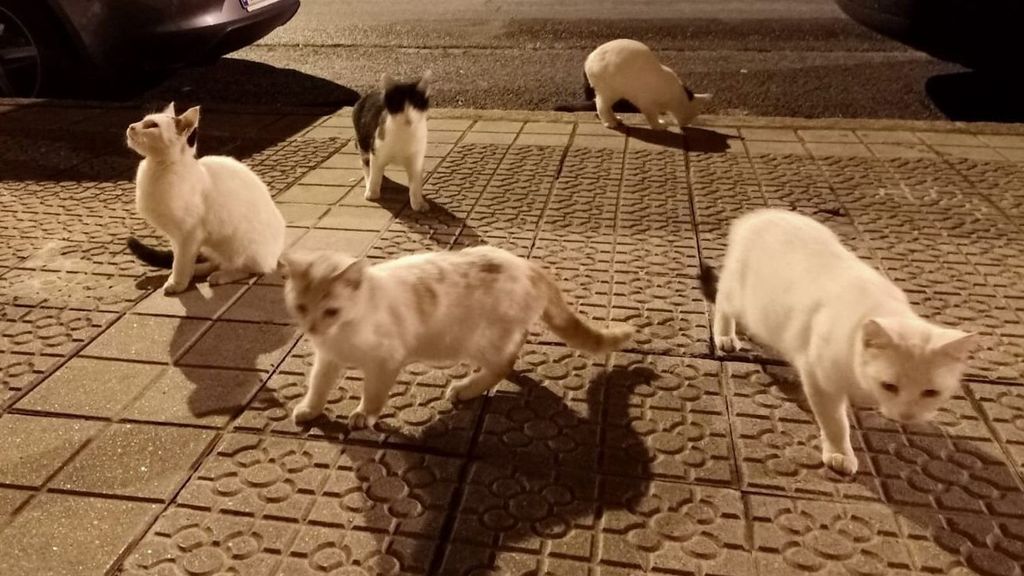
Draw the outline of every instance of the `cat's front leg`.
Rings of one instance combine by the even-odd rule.
[[[369,160],[369,169],[368,167],[369,176],[366,180],[366,187],[364,199],[369,200],[376,200],[380,198],[381,190],[383,179],[383,174],[386,166],[379,156],[371,154]]]
[[[170,295],[181,293],[187,289],[192,279],[201,244],[201,240],[197,234],[186,234],[184,238],[177,240],[171,239],[173,255],[172,271],[170,276],[163,287],[164,293]]]
[[[336,383],[342,370],[341,364],[322,355],[317,353],[308,383],[308,388],[305,396],[295,407],[292,414],[293,420],[297,425],[314,419],[322,413],[328,396],[331,390]]]
[[[409,194],[410,204],[413,210],[419,212],[424,212],[429,210],[430,206],[423,195],[423,158],[415,158],[407,161],[406,168],[409,184]]]
[[[594,97],[598,115],[605,127],[610,128],[615,128],[621,126],[621,120],[613,111],[614,102],[607,99],[598,94]]]
[[[357,407],[349,416],[349,426],[353,429],[360,429],[368,427],[373,427],[386,404],[391,389],[400,370],[399,368],[388,364],[380,364],[366,368],[362,399]]]
[[[805,392],[821,431],[822,460],[825,465],[836,472],[849,475],[857,474],[858,462],[850,441],[850,430],[847,412],[847,398],[843,395],[822,388],[811,370],[801,369],[799,371]]]

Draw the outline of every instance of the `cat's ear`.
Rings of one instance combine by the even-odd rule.
[[[365,270],[370,266],[365,257],[354,261],[336,273],[332,277],[332,281],[341,283],[352,290],[356,290],[361,286]]]
[[[394,88],[397,84],[397,80],[392,76],[388,73],[384,72],[380,79],[380,85],[382,89],[386,92]]]
[[[870,349],[887,349],[893,347],[896,341],[895,335],[896,331],[895,327],[890,320],[882,318],[870,318],[863,323],[862,328],[862,342],[865,348]]]
[[[958,361],[966,361],[968,357],[977,347],[980,343],[980,334],[972,332],[965,332],[953,329],[940,329],[933,339],[935,351]]]
[[[432,72],[430,70],[426,70],[422,75],[421,78],[417,84],[418,91],[426,95],[429,93],[430,88],[433,83],[434,79]]]
[[[197,127],[200,115],[200,108],[196,106],[189,109],[180,116],[175,117],[175,125],[176,129],[179,134],[185,134],[189,133]]]
[[[175,110],[175,104],[172,100],[163,111],[163,113],[171,116],[175,116],[176,115]]]
[[[303,274],[308,270],[312,258],[307,254],[300,251],[283,252],[278,260],[277,267],[277,271],[286,279]]]

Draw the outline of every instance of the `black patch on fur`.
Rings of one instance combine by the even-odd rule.
[[[173,252],[169,250],[156,249],[146,245],[134,237],[129,237],[127,241],[127,245],[129,249],[139,260],[148,265],[159,268],[171,269],[173,265]]]
[[[596,97],[596,93],[591,85],[585,71],[585,69],[583,74],[584,84],[584,92],[585,100],[589,101],[593,101]]]
[[[695,98],[695,94],[688,86],[684,85],[683,84],[683,88],[689,101],[693,102]]]
[[[198,126],[196,126],[187,137],[187,145],[192,148],[196,147],[197,143],[198,133]]]
[[[372,152],[380,120],[385,110],[384,103],[384,96],[382,91],[378,90],[366,94],[355,104],[352,115],[353,123],[357,138],[357,143],[359,150],[367,154]]]
[[[480,272],[484,274],[492,274],[496,275],[501,273],[503,271],[503,267],[500,262],[494,261],[485,261],[480,264]]]
[[[354,105],[352,118],[359,150],[368,154],[374,150],[374,144],[378,136],[377,132],[381,126],[384,113],[397,114],[404,112],[407,103],[411,108],[420,111],[426,111],[429,107],[429,99],[426,93],[420,90],[417,82],[396,84],[386,91],[378,89],[366,94]]]
[[[719,276],[716,270],[707,263],[701,262],[700,267],[700,288],[703,295],[707,301],[713,303],[716,299],[718,288]]]

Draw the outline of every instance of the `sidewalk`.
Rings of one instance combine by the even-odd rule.
[[[329,415],[307,430],[291,425],[290,409],[303,393],[312,353],[289,323],[277,278],[163,297],[163,274],[138,264],[123,247],[127,234],[160,240],[134,212],[134,154],[123,146],[123,130],[142,115],[137,108],[54,107],[25,102],[0,104],[0,574],[367,574],[533,574],[623,576],[629,574],[972,574],[1021,576],[1024,551],[1024,128],[939,124],[709,117],[683,139],[633,128],[628,136],[605,129],[588,115],[444,110],[432,114],[426,195],[435,206],[426,214],[411,213],[398,171],[381,204],[365,203],[349,117],[205,109],[199,139],[201,154],[226,153],[246,159],[277,195],[294,247],[341,249],[379,259],[411,252],[493,244],[539,261],[553,271],[580,311],[595,322],[628,322],[639,329],[633,348],[598,360],[580,356],[538,329],[519,358],[516,372],[487,397],[455,408],[444,399],[444,387],[467,368],[411,366],[394,389],[380,432],[349,433],[344,418],[356,406],[362,374],[349,372],[330,398]],[[975,356],[963,394],[945,407],[936,425],[899,426],[870,411],[856,413],[853,436],[862,472],[846,480],[822,469],[815,424],[791,371],[766,351],[724,357],[712,348],[708,311],[696,282],[699,261],[720,262],[728,222],[748,209],[785,206],[817,216],[904,287],[920,310],[932,319],[986,334],[985,350]]]

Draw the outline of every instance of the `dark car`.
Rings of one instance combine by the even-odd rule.
[[[835,0],[839,7],[854,20],[873,30],[940,59],[960,64],[972,69],[994,71],[1018,71],[1021,67],[1024,44],[1019,36],[1024,16],[1024,0]]]
[[[96,93],[113,83],[134,83],[144,78],[152,78],[173,68],[210,61],[255,42],[291,19],[299,8],[300,0],[0,0],[0,96],[32,97],[70,92],[79,95]]]

